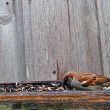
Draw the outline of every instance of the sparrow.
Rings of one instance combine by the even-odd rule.
[[[73,77],[69,77],[66,81],[65,80],[63,84],[65,88],[65,85],[69,90],[73,90],[73,89],[77,90],[81,90],[92,91],[92,89],[87,87],[83,87],[81,83],[74,77],[72,78]]]
[[[103,84],[107,82],[110,82],[110,78],[106,77],[107,76],[100,75],[93,73],[80,73],[70,72],[66,72],[68,73],[64,74],[63,79],[64,82],[68,82],[70,78],[73,79],[75,78],[77,80],[81,83],[82,87],[95,86]]]

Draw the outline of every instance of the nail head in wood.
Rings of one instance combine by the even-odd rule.
[[[6,2],[6,5],[9,5],[9,2]]]

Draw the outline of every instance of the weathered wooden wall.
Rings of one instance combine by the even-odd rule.
[[[58,78],[57,73],[59,73],[60,75],[66,71],[71,70],[81,72],[92,72],[105,74],[106,76],[110,76],[109,71],[110,73],[110,36],[110,0],[0,0],[0,82],[15,81],[38,80],[52,80]]]

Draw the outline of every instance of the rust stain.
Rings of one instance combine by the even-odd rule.
[[[103,102],[110,101],[110,94],[108,95],[106,95],[102,94],[104,95],[93,96],[82,94],[65,94],[67,95],[63,94],[56,94],[58,95],[54,94],[46,95],[47,94],[33,95],[28,94],[26,95],[22,95],[18,94],[16,95],[10,94],[12,95],[0,95],[0,101],[26,101],[26,100],[30,101],[28,100],[33,101],[63,101],[61,100],[65,101],[69,101],[72,100],[70,101],[84,102],[88,102],[92,103],[99,102]]]

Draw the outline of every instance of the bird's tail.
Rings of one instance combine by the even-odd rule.
[[[77,87],[75,88],[81,91],[92,91],[95,90],[89,87],[83,87],[77,88]]]

